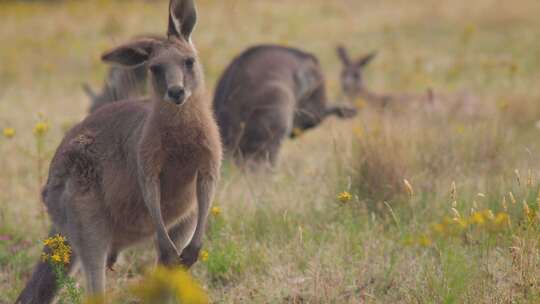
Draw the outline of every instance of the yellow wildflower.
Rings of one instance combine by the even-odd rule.
[[[60,255],[56,254],[54,254],[51,256],[51,260],[55,262],[59,262],[58,263],[62,261],[62,257],[61,259]]]
[[[421,235],[417,240],[419,245],[424,247],[428,247],[432,245],[432,240],[426,235]]]
[[[475,212],[471,215],[470,220],[470,222],[473,224],[480,225],[478,226],[484,225],[486,220],[485,219],[484,215],[480,212]]]
[[[340,193],[339,193],[337,197],[340,202],[345,203],[346,203],[352,200],[352,196],[350,192],[345,191]]]
[[[434,232],[439,234],[441,235],[445,235],[446,233],[446,226],[440,223],[437,223],[433,225],[432,228]]]
[[[199,259],[203,262],[207,262],[209,257],[209,252],[205,250],[202,250],[199,255]]]
[[[71,256],[72,251],[70,246],[66,242],[65,237],[58,235],[47,239],[43,241],[43,244],[51,250],[51,254],[42,254],[42,260],[45,261],[49,259],[54,263],[60,263],[69,264]]]
[[[4,128],[3,133],[4,136],[9,139],[13,138],[15,135],[15,130],[12,128],[11,128],[7,127],[9,128]]]
[[[496,215],[493,221],[494,224],[499,227],[505,226],[510,224],[510,220],[508,214],[503,212],[501,212]]]
[[[410,236],[411,237],[406,237],[404,241],[403,242],[405,246],[412,246],[416,243],[415,242],[414,238]]]
[[[218,216],[220,215],[222,211],[221,212],[221,208],[220,208],[216,206],[211,208],[211,212],[214,216]]]
[[[47,122],[43,121],[39,122],[34,126],[33,132],[35,136],[41,136],[45,135],[48,131],[49,130],[49,126]]]
[[[173,298],[181,303],[204,304],[209,303],[209,299],[203,290],[191,277],[188,272],[180,268],[172,269],[168,269],[164,267],[158,267],[155,271],[149,274],[138,284],[132,288],[134,293],[141,299],[142,303],[162,303],[169,302]]]

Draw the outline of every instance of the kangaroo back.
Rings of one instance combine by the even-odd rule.
[[[306,130],[319,125],[326,116],[335,114],[343,118],[345,111],[339,111],[334,107],[328,106],[323,72],[315,55],[297,49],[274,45],[259,45],[248,49],[234,59],[222,75],[216,89],[214,99],[214,108],[227,154],[235,157],[240,164],[249,159],[268,160],[274,164],[281,144],[284,138],[292,134],[295,129]]]

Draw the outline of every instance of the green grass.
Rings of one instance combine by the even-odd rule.
[[[273,174],[245,175],[226,162],[215,203],[223,213],[211,219],[205,247],[209,254],[208,262],[199,262],[192,271],[216,303],[537,303],[540,299],[540,268],[537,215],[530,223],[524,213],[523,200],[532,213],[538,211],[537,197],[540,174],[540,131],[536,125],[540,118],[540,35],[539,2],[535,0],[502,1],[370,0],[220,1],[200,0],[200,23],[193,38],[203,60],[209,92],[228,62],[248,45],[271,42],[299,46],[318,55],[326,73],[332,101],[341,102],[339,80],[340,65],[334,50],[337,43],[345,43],[355,55],[379,49],[378,57],[364,74],[367,85],[377,92],[422,96],[429,87],[442,97],[432,106],[413,101],[385,109],[364,108],[358,118],[347,122],[330,120],[315,130],[285,144],[279,166]],[[47,163],[67,127],[85,117],[88,103],[79,85],[83,82],[101,86],[107,68],[98,61],[101,52],[136,34],[164,32],[167,1],[97,1],[5,2],[0,3],[0,59],[0,128],[13,127],[17,132],[13,139],[0,139],[0,303],[13,303],[39,256],[40,242],[46,235],[48,223],[43,216],[39,193],[45,169],[38,170],[39,159]],[[127,290],[153,264],[154,256],[150,243],[131,249],[120,259],[115,272],[107,272],[109,291],[124,300],[132,299]],[[473,209],[509,214],[511,228],[490,230],[487,225],[470,226],[456,236],[434,234],[432,225],[454,217],[456,211],[465,219]],[[38,152],[32,129],[45,117],[51,126]],[[337,193],[349,190],[354,198],[346,204],[338,202]],[[408,179],[415,193],[410,198],[402,180]],[[452,198],[451,185],[455,181],[457,192]],[[513,204],[509,192],[517,199]]]

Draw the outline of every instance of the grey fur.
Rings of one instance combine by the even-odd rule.
[[[361,98],[371,105],[383,108],[391,104],[408,103],[412,101],[419,101],[424,104],[432,105],[437,98],[431,88],[428,88],[424,94],[383,94],[374,92],[365,85],[363,76],[364,70],[367,66],[377,55],[377,51],[360,56],[356,60],[352,60],[348,52],[344,46],[338,46],[336,51],[338,56],[341,60],[342,64],[341,79],[342,91],[349,101],[353,101],[358,98]]]
[[[335,115],[341,118],[349,118],[356,115],[356,109],[346,106],[328,104],[324,76],[317,58],[313,55],[296,49],[273,45],[260,45],[248,49],[232,61],[221,77],[215,91],[214,108],[225,149],[228,155],[233,156],[239,164],[252,164],[257,165],[267,162],[275,166],[282,142],[289,136],[294,137],[294,129],[305,130],[317,127],[328,115]]]
[[[146,95],[147,77],[146,68],[143,66],[132,68],[114,66],[110,68],[102,90],[100,93],[96,93],[88,84],[83,84],[83,88],[85,92],[90,99],[91,103],[89,111],[90,113],[94,112],[101,107],[110,103],[129,99]]]
[[[352,101],[360,97],[373,104],[384,106],[392,99],[390,96],[376,94],[367,89],[363,80],[363,70],[376,56],[378,52],[373,52],[362,56],[355,60],[352,60],[346,48],[342,46],[337,46],[337,54],[342,63],[341,80],[342,91],[347,98]]]
[[[159,263],[166,265],[183,265],[190,268],[196,261],[201,248],[206,222],[221,164],[221,146],[218,129],[212,114],[211,105],[206,99],[202,70],[191,42],[186,41],[183,35],[170,35],[166,41],[146,38],[131,42],[104,54],[102,60],[134,67],[142,64],[151,70],[153,97],[147,103],[128,101],[115,103],[102,107],[68,132],[56,152],[50,166],[49,175],[42,196],[53,225],[53,231],[65,235],[74,252],[74,262],[80,262],[86,278],[86,291],[91,295],[103,294],[105,290],[105,268],[112,265],[119,252],[135,243],[154,238]],[[39,263],[30,280],[15,303],[24,304],[46,304],[52,302],[56,288],[53,275],[47,264]],[[193,0],[176,0],[191,3],[185,7],[194,7]],[[180,20],[190,14],[183,11]]]
[[[110,103],[131,99],[138,98],[148,95],[148,73],[147,68],[143,65],[133,67],[113,66],[110,67],[101,92],[97,93],[87,84],[83,84],[83,89],[90,100],[90,105],[89,112],[92,113],[101,107]],[[155,40],[166,41],[164,36],[146,34],[135,37],[135,39],[151,39]]]

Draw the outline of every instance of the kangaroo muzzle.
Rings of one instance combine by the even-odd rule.
[[[169,88],[168,87],[167,92],[165,98],[168,101],[172,102],[177,105],[183,105],[188,98],[190,97],[190,93],[184,88],[180,86],[173,86]]]

